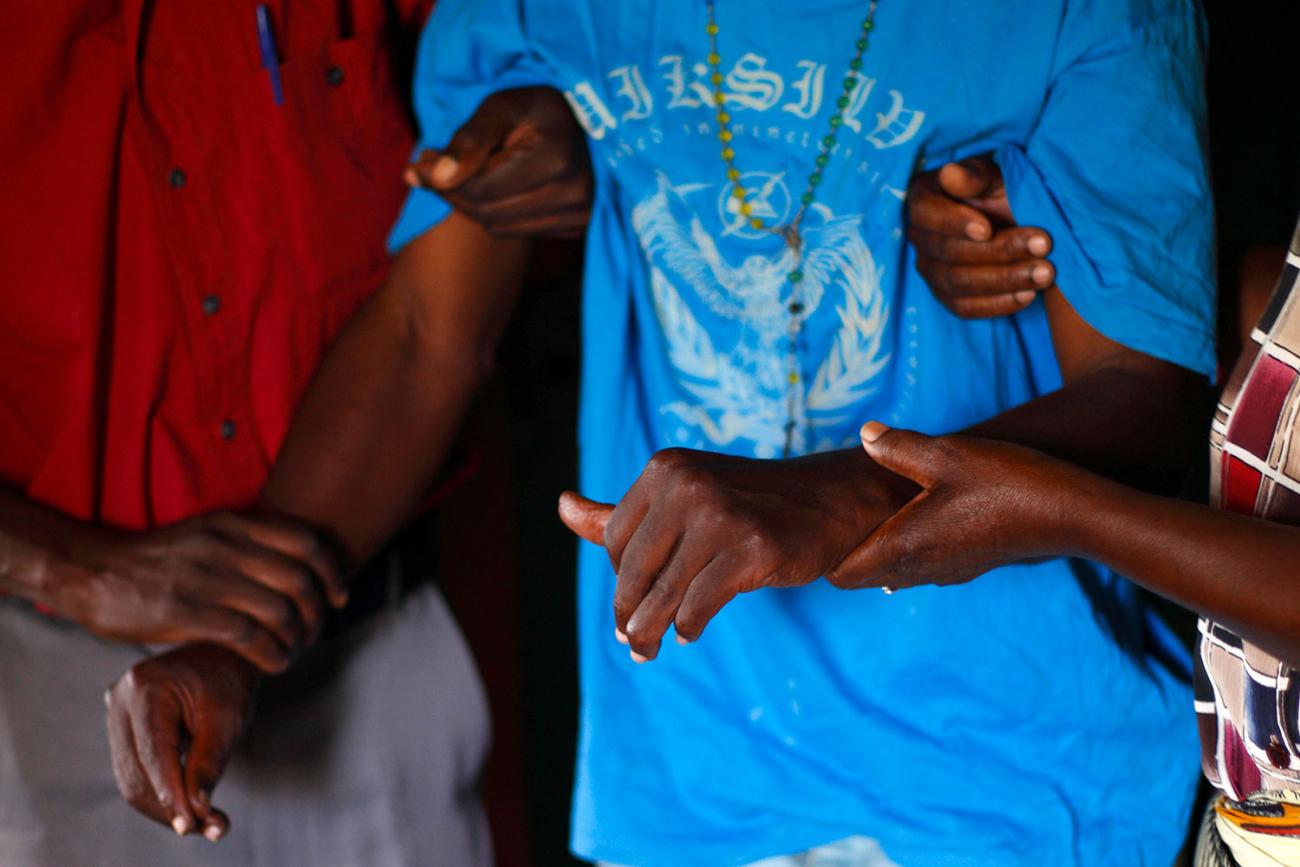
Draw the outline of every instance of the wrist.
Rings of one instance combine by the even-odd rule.
[[[18,532],[6,533],[4,541],[4,564],[0,568],[5,590],[73,620],[78,620],[78,600],[100,571],[96,564],[104,558],[97,553],[109,539],[108,531],[60,516],[50,515],[31,521]]]
[[[39,605],[55,608],[67,584],[74,579],[75,569],[71,568],[55,541],[56,535],[34,526],[23,526],[16,528],[7,528],[0,542],[0,590]]]
[[[908,503],[922,489],[916,483],[890,471],[875,462],[861,449],[847,449],[842,451],[815,455],[799,459],[819,463],[824,480],[821,493],[828,498],[836,511],[846,511],[854,517],[855,524],[865,532],[869,532]]]
[[[1049,555],[1077,557],[1093,560],[1104,560],[1103,548],[1109,535],[1114,532],[1113,523],[1117,505],[1115,494],[1120,487],[1109,480],[1085,470],[1074,470],[1065,477],[1054,481],[1048,487],[1047,495],[1050,499],[1050,506],[1041,510],[1046,519],[1042,536],[1050,542],[1051,550],[1042,553]]]

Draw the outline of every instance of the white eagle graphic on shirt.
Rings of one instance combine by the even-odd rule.
[[[788,247],[773,255],[750,255],[737,265],[729,262],[682,196],[705,188],[701,185],[676,187],[660,172],[655,191],[632,210],[632,224],[648,260],[653,301],[671,361],[690,399],[666,403],[660,411],[678,418],[693,438],[722,448],[748,440],[756,458],[779,456],[785,444],[785,426],[791,415],[788,375],[792,288],[786,276],[796,266],[803,272],[799,300],[810,319],[829,296],[839,320],[839,331],[809,385],[801,379],[794,387],[795,454],[809,451],[806,433],[848,422],[852,408],[876,390],[876,378],[891,360],[882,343],[889,310],[881,291],[881,273],[861,232],[861,216],[836,217],[826,206],[813,206],[804,218],[802,260]],[[740,325],[740,335],[732,348],[719,348],[677,288],[687,286],[712,313]],[[782,178],[768,175],[760,205],[775,211],[766,200],[774,191]],[[728,189],[723,196],[720,217],[730,230],[735,216],[727,212]]]

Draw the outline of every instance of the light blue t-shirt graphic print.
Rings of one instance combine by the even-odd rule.
[[[658,406],[661,440],[698,449],[733,451],[761,458],[779,457],[785,452],[788,432],[792,453],[802,453],[811,445],[824,449],[845,444],[859,416],[854,410],[881,387],[877,381],[891,358],[885,341],[889,307],[881,287],[882,269],[877,266],[865,238],[862,215],[836,216],[829,207],[813,203],[803,221],[801,252],[750,227],[730,184],[690,183],[675,186],[665,173],[658,175],[656,188],[633,208],[630,221],[650,269],[651,301],[677,391]],[[749,172],[738,181],[756,190],[752,211],[781,224],[793,217],[792,197],[783,172]],[[806,371],[792,375],[788,360],[799,344],[828,347],[820,358],[801,354]],[[816,337],[791,336],[790,306],[800,306]],[[716,201],[717,214],[699,213],[690,208],[692,193],[705,200],[706,209]],[[804,276],[796,288],[786,276],[797,269]],[[836,329],[829,343],[823,338],[828,322]],[[724,246],[714,239],[735,239]],[[730,261],[726,252],[741,253]]]
[[[583,544],[579,580],[582,709],[572,846],[583,857],[633,865],[736,865],[861,834],[902,865],[1028,865],[1169,864],[1181,841],[1198,762],[1189,688],[1159,665],[1139,666],[1111,635],[1137,643],[1147,625],[1127,584],[1092,565],[1062,561],[1001,569],[963,587],[914,589],[895,596],[835,591],[824,583],[736,598],[690,648],[668,643],[655,663],[637,668],[612,638],[613,575],[603,550]],[[904,191],[914,168],[989,150],[998,156],[1017,218],[1051,231],[1061,287],[1077,311],[1110,339],[1205,373],[1213,369],[1210,213],[1202,151],[1199,27],[1191,2],[1021,0],[982,5],[954,0],[883,0],[852,101],[804,229],[797,452],[852,446],[860,423],[872,418],[938,433],[982,420],[1060,385],[1044,314],[1037,306],[1014,318],[964,323],[942,309],[915,272],[903,234]],[[563,89],[588,130],[599,189],[588,238],[584,294],[580,485],[590,497],[617,501],[658,448],[687,446],[759,457],[779,457],[785,438],[791,253],[782,240],[740,220],[721,158],[708,83],[706,13],[702,0],[440,0],[423,39],[414,92],[426,144],[440,147],[491,90],[539,82]],[[780,226],[794,214],[847,69],[867,4],[843,0],[718,0],[719,45],[741,179],[767,223]],[[413,193],[393,235],[397,246],[436,223],[448,210],[436,195]],[[1114,604],[1104,628],[1081,584],[1106,587]]]

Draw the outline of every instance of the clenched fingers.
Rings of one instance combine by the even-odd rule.
[[[1053,285],[1056,270],[1049,263],[1041,260],[1007,265],[951,265],[934,259],[917,258],[917,269],[936,292],[943,292],[957,298],[1009,294],[1022,291],[1032,293],[1028,297]]]
[[[339,608],[347,602],[346,578],[341,564],[320,533],[294,520],[273,515],[248,516],[231,513],[220,516],[220,527],[232,535],[243,538],[302,564],[309,568],[329,603]]]
[[[679,608],[694,579],[709,563],[715,555],[706,548],[686,542],[676,545],[666,564],[662,566],[650,584],[638,593],[634,588],[624,586],[623,577],[619,576],[619,588],[624,597],[616,604],[616,614],[621,609],[631,609],[632,615],[627,618],[625,631],[635,661],[642,662],[656,658],[663,636],[676,619]]]
[[[235,558],[235,565],[245,578],[274,599],[263,597],[261,610],[246,611],[268,626],[275,627],[276,634],[283,642],[287,638],[293,638],[292,643],[285,641],[287,646],[294,647],[314,642],[323,626],[326,615],[327,601],[313,572],[299,560],[281,554],[274,550],[248,545]]]
[[[919,257],[924,257],[955,265],[986,265],[1019,263],[1031,260],[1042,260],[1052,251],[1052,239],[1048,233],[1039,228],[1017,226],[1000,229],[988,241],[975,241],[963,236],[935,232],[913,224],[908,231],[908,237]]]

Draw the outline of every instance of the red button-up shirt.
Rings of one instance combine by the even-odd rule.
[[[259,44],[255,3],[250,0],[47,0],[8,4],[0,37],[6,71],[0,106],[0,480],[78,517],[134,528],[165,524],[208,509],[246,505],[256,498],[299,398],[332,335],[386,274],[385,235],[404,195],[400,172],[414,140],[404,92],[403,49],[424,19],[432,0],[267,0],[284,99],[277,105]]]

